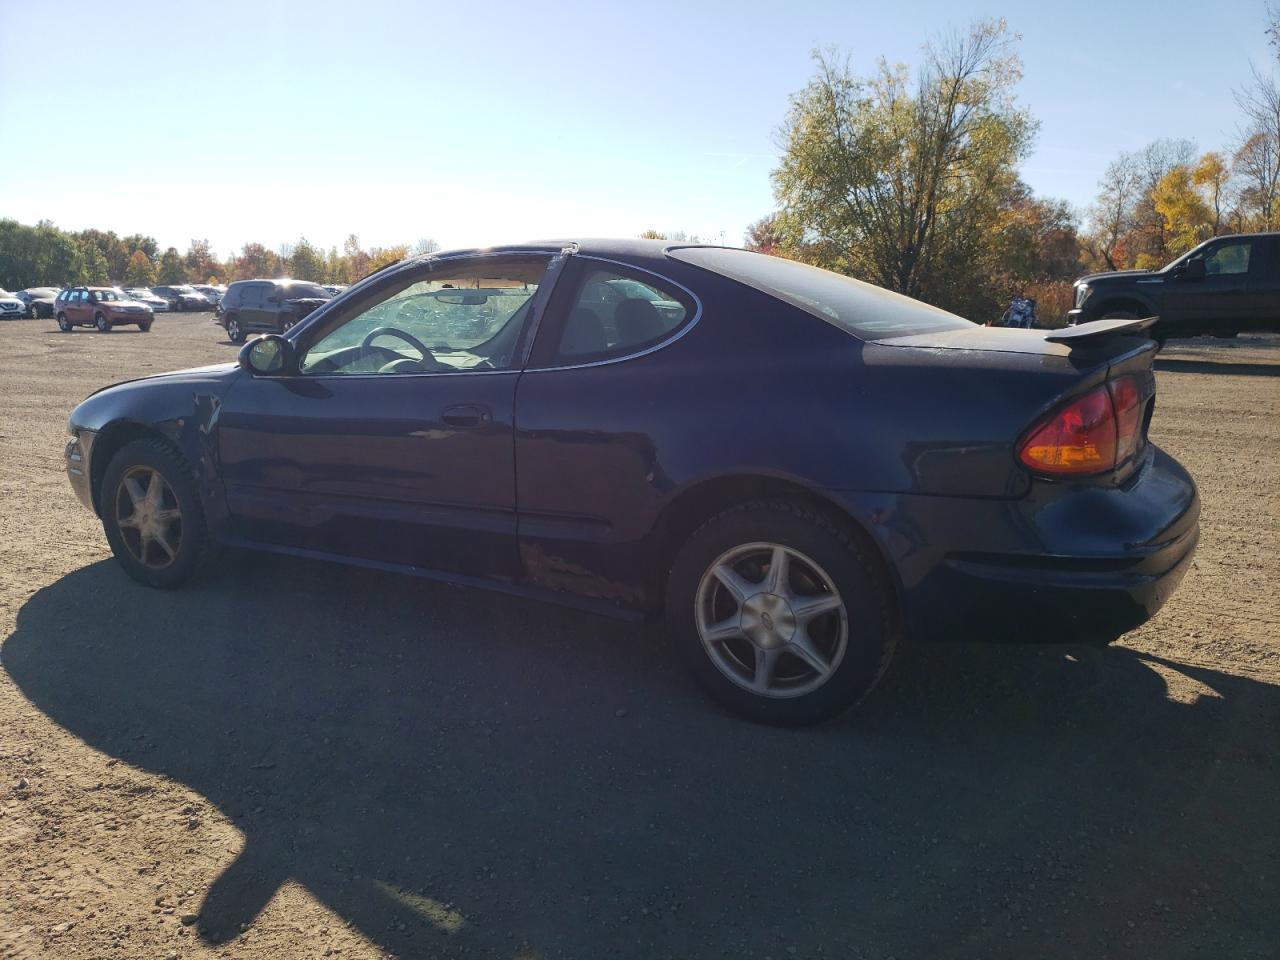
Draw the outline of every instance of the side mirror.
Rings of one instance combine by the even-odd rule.
[[[1204,259],[1197,259],[1188,261],[1179,266],[1176,272],[1178,276],[1184,279],[1202,279],[1206,274]]]
[[[251,374],[257,376],[279,376],[293,373],[295,365],[295,356],[293,344],[282,336],[271,334],[250,340],[241,349],[238,356],[239,365]]]

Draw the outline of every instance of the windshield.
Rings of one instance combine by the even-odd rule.
[[[99,290],[93,292],[93,298],[99,302],[110,301],[119,301],[125,299],[119,290]]]
[[[913,299],[855,279],[794,261],[734,248],[685,247],[670,250],[672,257],[729,277],[800,308],[864,340],[915,335],[943,330],[962,329],[972,326],[969,321],[943,310]]]
[[[313,283],[302,282],[289,284],[283,288],[283,299],[292,299],[313,298],[328,299],[332,296],[325,288]]]

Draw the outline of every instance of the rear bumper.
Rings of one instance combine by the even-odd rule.
[[[1198,540],[1200,503],[1193,480],[1177,462],[1152,445],[1142,468],[1122,487],[1107,488],[1036,481],[1027,497],[1014,501],[911,496],[881,497],[854,494],[841,497],[877,540],[898,577],[905,631],[915,639],[1033,642],[1109,640],[1149,620],[1174,592],[1190,565]]]

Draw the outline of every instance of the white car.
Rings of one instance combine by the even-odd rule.
[[[18,319],[26,316],[27,306],[22,300],[7,291],[0,289],[0,319]]]
[[[124,292],[132,299],[138,302],[143,303],[150,307],[154,313],[168,312],[170,308],[168,301],[156,295],[148,288],[127,288]]]
[[[195,291],[202,294],[208,299],[210,303],[216,306],[221,300],[226,289],[215,285],[201,284],[191,285]]]

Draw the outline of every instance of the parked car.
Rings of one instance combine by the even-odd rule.
[[[225,292],[226,287],[220,287],[216,285],[202,284],[193,284],[192,287],[196,292],[203,294],[210,303],[215,306],[220,302]]]
[[[202,311],[212,309],[212,305],[205,295],[197,292],[194,288],[188,285],[161,285],[152,288],[152,292],[157,296],[165,300],[173,311]]]
[[[1146,436],[1154,405],[1153,346],[1140,321],[1106,321],[1058,331],[987,328],[893,293],[803,264],[740,250],[649,241],[588,241],[462,251],[406,261],[370,276],[287,331],[247,342],[237,363],[161,375],[98,391],[72,411],[65,460],[75,494],[101,517],[111,549],[126,572],[142,584],[172,588],[194,576],[214,543],[317,557],[558,600],[625,617],[665,614],[668,633],[702,685],[729,707],[757,720],[795,724],[823,719],[857,702],[877,683],[903,637],[1107,641],[1152,617],[1188,569],[1198,536],[1199,499],[1190,475]]]
[[[143,332],[150,331],[153,319],[153,311],[145,304],[129,299],[117,289],[108,287],[82,287],[64,289],[55,300],[55,308],[58,325],[63,332],[70,332],[75,326],[93,326],[100,332],[108,332],[116,326],[135,325]]]
[[[54,316],[54,302],[60,290],[53,287],[38,287],[19,291],[14,295],[24,303],[26,308],[25,315],[29,318],[45,318]]]
[[[170,309],[169,302],[163,298],[156,295],[148,288],[135,288],[126,288],[125,293],[132,299],[150,307],[154,313],[168,312]]]
[[[1075,281],[1075,307],[1067,314],[1072,325],[1103,318],[1159,317],[1150,334],[1161,343],[1170,338],[1203,335],[1232,337],[1242,332],[1280,331],[1280,232],[1216,237],[1208,241],[1159,270],[1096,273]]]
[[[225,328],[229,339],[236,344],[242,342],[249,332],[284,332],[332,297],[327,289],[311,282],[287,279],[238,281],[231,283],[215,314],[215,321]]]
[[[27,315],[27,305],[21,298],[0,288],[0,319],[18,319]]]

